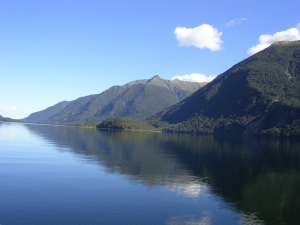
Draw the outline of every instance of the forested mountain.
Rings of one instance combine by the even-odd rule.
[[[62,101],[64,102],[60,102],[52,106],[47,108],[44,110],[30,114],[27,118],[23,119],[24,122],[35,123],[46,120],[47,119],[56,114],[60,111],[70,103],[70,101]]]
[[[164,127],[166,131],[189,132],[222,134],[226,133],[249,134],[247,135],[295,136],[300,135],[300,41],[295,41],[291,42],[279,42],[275,43],[266,49],[250,57],[235,65],[207,85],[179,103],[172,106],[155,115],[148,120],[152,125]]]
[[[114,86],[99,94],[82,97],[70,102],[65,102],[66,106],[62,102],[38,113],[40,120],[36,120],[34,121],[40,123],[59,124],[71,124],[86,123],[91,121],[100,122],[109,117],[124,117],[141,120],[153,115],[167,107],[179,102],[206,84],[207,83],[201,83],[181,81],[177,79],[172,81],[163,79],[156,75],[150,79],[139,80],[128,83],[122,86]],[[36,114],[32,114],[23,120],[27,121],[32,118],[37,118]],[[50,112],[50,108],[59,110],[51,115],[46,113]]]

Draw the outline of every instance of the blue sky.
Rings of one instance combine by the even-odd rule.
[[[149,1],[133,0],[42,0],[0,0],[0,115],[13,118],[23,118],[34,112],[41,110],[64,100],[73,100],[79,97],[102,92],[114,85],[122,85],[133,80],[148,79],[156,75],[166,79],[177,78],[196,81],[210,80],[240,61],[278,40],[300,40],[300,18],[299,14],[300,2],[295,0],[286,1],[280,0],[273,1],[253,0],[246,1],[188,0],[183,1],[169,0],[153,0]]]

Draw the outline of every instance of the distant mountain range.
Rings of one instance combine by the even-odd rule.
[[[125,117],[139,120],[143,120],[176,103],[184,99],[197,90],[207,84],[205,83],[189,82],[176,79],[172,81],[163,79],[156,75],[150,79],[138,80],[128,83],[122,86],[114,86],[99,94],[81,97],[73,101],[64,101],[41,111],[33,113],[22,121],[26,122],[56,124],[74,124],[87,123],[92,121],[96,122],[100,122],[110,117]]]
[[[273,44],[264,50],[242,61],[220,75],[214,80],[184,100],[160,112],[148,120],[151,124],[162,128],[166,131],[206,133],[215,134],[239,134],[273,136],[300,136],[300,41],[294,41],[292,42],[278,42]]]
[[[157,75],[148,80],[139,80],[128,83],[122,86],[114,86],[99,94],[82,97],[70,102],[64,101],[39,112],[33,113],[22,121],[28,122],[56,124],[81,124],[93,121],[95,125],[103,121],[105,122],[97,127],[113,126],[118,127],[145,127],[145,124],[119,118],[105,120],[114,117],[124,117],[137,120],[142,120],[163,131],[180,132],[190,132],[208,134],[227,134],[269,136],[295,136],[300,137],[300,41],[284,42],[275,43],[264,50],[238,63],[220,75],[210,83],[195,83],[176,80],[171,81],[162,79]]]

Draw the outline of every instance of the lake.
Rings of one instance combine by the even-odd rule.
[[[134,224],[138,225],[159,224],[173,225],[252,224],[300,224],[300,140],[255,139],[251,138],[220,138],[189,134],[177,134],[148,132],[101,130],[73,127],[10,123],[0,123],[0,225],[55,225]]]

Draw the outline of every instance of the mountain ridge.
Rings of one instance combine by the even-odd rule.
[[[36,120],[33,122],[55,124],[72,124],[85,123],[93,121],[100,122],[109,117],[126,117],[128,118],[142,120],[158,112],[164,108],[178,102],[186,97],[206,84],[207,83],[202,83],[183,81],[178,81],[164,80],[157,75],[151,78],[133,81],[127,83],[123,85],[117,85],[113,86],[99,94],[90,95],[81,97],[69,102],[61,102],[42,111],[35,113],[24,119],[24,121],[32,121],[32,118],[41,118],[40,120]]]
[[[25,121],[23,122],[35,123],[47,119],[53,115],[57,113],[69,104],[70,104],[70,101],[62,101],[41,111],[36,112],[31,114],[23,120]]]
[[[282,42],[274,44],[262,51],[238,63],[230,68],[204,87],[193,94],[184,100],[160,112],[148,120],[153,125],[160,126],[169,124],[164,130],[169,131],[207,133],[224,133],[229,132],[242,133],[242,132],[253,135],[259,134],[265,130],[274,128],[282,129],[279,133],[286,132],[286,126],[290,125],[294,127],[293,123],[299,119],[300,95],[300,41]],[[289,119],[279,118],[281,116],[275,111],[290,115]],[[251,129],[250,123],[259,121],[261,119],[257,124],[258,130]],[[281,123],[276,123],[275,116],[281,121]]]

